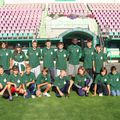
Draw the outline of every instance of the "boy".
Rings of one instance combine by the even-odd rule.
[[[0,66],[0,95],[1,95],[5,98],[9,98],[10,101],[14,100],[12,98],[10,87],[8,84],[8,76],[5,72],[4,74],[4,70],[2,66]]]
[[[33,72],[31,72],[31,67],[28,63],[28,65],[26,65],[26,72],[23,74],[22,79],[24,82],[25,87],[27,91],[26,96],[25,94],[25,98],[31,98],[29,97],[35,98],[35,80],[36,80],[35,76]]]
[[[9,75],[8,80],[9,81],[8,84],[9,84],[11,89],[11,93],[16,95],[17,97],[19,93],[20,94],[24,95],[26,92],[24,85],[24,84],[19,73],[19,70],[18,66],[13,66],[12,71],[13,69],[13,73]],[[12,96],[11,95],[11,97],[12,97]]]
[[[94,52],[93,63],[93,71],[95,72],[94,77],[96,77],[99,73],[100,75],[100,69],[101,71],[102,67],[105,67],[105,62],[107,59],[106,55],[104,54],[100,46],[100,44],[97,44],[96,47],[96,51]]]
[[[73,40],[72,38],[72,45],[68,46],[67,50],[69,55],[69,61],[68,74],[72,77],[74,77],[77,72],[77,70],[79,66],[79,59],[80,59],[82,55],[82,51],[80,46],[77,45],[78,41],[75,37]]]
[[[36,85],[37,83],[37,89],[36,96],[39,96],[37,97],[41,96],[41,89],[45,89],[44,93],[42,94],[45,96],[49,97],[52,95],[48,94],[48,90],[49,91],[51,87],[51,85],[50,81],[51,83],[50,76],[48,73],[48,69],[46,68],[45,68],[41,71],[43,72],[39,74],[37,78]]]
[[[2,67],[3,65],[4,71],[5,73],[9,75],[10,74],[10,70],[12,67],[12,56],[11,49],[10,51],[7,47],[7,43],[6,42],[2,42],[1,44],[1,48],[2,48],[0,51],[0,60]]]
[[[93,60],[94,52],[94,48],[92,46],[92,40],[88,39],[90,40],[87,40],[87,47],[85,47],[83,51],[84,63],[83,65],[84,67],[92,78],[93,78],[93,68],[92,70],[93,64]]]
[[[54,63],[55,53],[53,48],[51,48],[51,41],[49,40],[47,40],[45,44],[47,46],[43,48],[42,53],[43,63],[43,67],[49,68],[48,69],[50,73],[51,79],[52,81],[51,82],[55,81],[54,80],[55,75],[54,74]]]
[[[55,78],[54,87],[55,92],[57,97],[61,97],[65,95],[69,95],[70,94],[70,90],[73,84],[73,81],[70,79],[71,78],[66,75],[66,71],[65,70],[61,70],[60,75]]]
[[[64,47],[64,46],[63,42],[59,42],[58,45],[58,50],[56,52],[56,66],[57,70],[56,73],[57,71],[57,76],[61,75],[60,74],[60,70],[67,70],[67,62],[68,54],[66,50],[62,48]]]
[[[111,69],[111,73],[109,75],[110,82],[111,92],[113,96],[120,96],[120,75],[117,71],[116,67],[114,66],[112,66]]]
[[[99,96],[108,95],[110,95],[110,83],[109,78],[107,74],[107,69],[104,67],[103,67],[100,72],[100,75],[99,73],[95,79],[94,93],[93,96],[96,96],[97,89],[98,87],[98,92]]]
[[[36,78],[40,73],[40,64],[41,52],[39,48],[37,48],[37,42],[38,41],[34,40],[32,42],[32,47],[28,49],[27,54],[29,61],[29,63],[32,69],[30,70],[35,74]]]

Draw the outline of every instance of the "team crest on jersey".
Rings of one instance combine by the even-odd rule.
[[[53,52],[51,52],[51,55],[53,55]]]
[[[22,58],[22,55],[19,57]]]
[[[66,83],[66,81],[64,81],[64,86]]]
[[[77,49],[77,52],[79,52],[79,49]]]
[[[6,56],[8,56],[8,53],[6,53]]]
[[[4,78],[4,82],[7,82],[6,78],[5,80]]]
[[[105,77],[104,81],[106,82],[107,80]]]
[[[38,53],[35,54],[38,56]]]
[[[18,80],[17,83],[20,83],[20,80]]]
[[[102,55],[101,57],[101,61],[103,59]]]
[[[64,54],[64,57],[66,57],[66,54]]]
[[[116,81],[119,81],[119,78],[117,78]]]
[[[93,55],[93,52],[91,52],[91,55]]]

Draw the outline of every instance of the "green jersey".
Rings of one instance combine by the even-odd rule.
[[[34,48],[29,48],[27,52],[27,56],[28,56],[29,63],[33,69],[34,68],[37,67],[39,65],[40,65],[41,54],[41,50],[39,48],[33,49]]]
[[[0,64],[3,66],[4,70],[9,70],[10,66],[10,60],[12,57],[12,55],[11,50],[7,49],[1,49],[0,52]]]
[[[44,47],[42,51],[43,65],[44,67],[49,68],[54,68],[54,63],[55,53],[53,48],[49,48],[49,49],[46,47]]]
[[[60,50],[58,49],[56,52],[56,68],[60,70],[66,70],[67,68],[67,64],[68,52],[65,50],[64,49]]]
[[[8,81],[8,75],[4,73],[1,75],[0,76],[0,83],[1,83],[3,87],[5,87]]]
[[[76,65],[80,64],[79,63],[79,59],[80,59],[82,55],[82,51],[80,46],[76,45],[72,45],[68,46],[68,49],[67,49],[69,56],[69,64]]]

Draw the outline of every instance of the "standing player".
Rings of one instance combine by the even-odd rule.
[[[22,51],[22,48],[20,44],[18,43],[16,46],[15,50],[12,55],[13,66],[16,65],[14,66],[18,66],[19,70],[20,73],[24,72],[25,69],[26,59],[25,53]]]
[[[1,44],[1,48],[2,48],[0,51],[0,62],[4,69],[4,71],[6,74],[10,74],[10,70],[12,67],[12,55],[11,50],[6,47],[8,46],[6,42],[2,42]]]
[[[60,71],[63,70],[67,70],[67,63],[68,53],[64,48],[63,50],[64,45],[63,42],[59,42],[58,44],[58,48],[56,52],[56,70],[57,68],[56,73],[58,77],[60,75]]]
[[[68,46],[68,50],[67,48],[69,56],[69,61],[68,74],[72,77],[74,77],[77,72],[79,65],[79,59],[80,59],[82,55],[82,51],[80,46],[77,45],[78,41],[76,38],[72,39],[72,45]]]
[[[41,96],[41,90],[44,90],[43,95],[48,97],[52,96],[47,92],[49,91],[51,87],[51,83],[49,82],[51,82],[50,78],[51,80],[50,75],[48,72],[48,70],[49,69],[45,68],[41,71],[43,72],[39,74],[37,78],[36,85],[37,83],[37,90],[36,94],[38,97]]]
[[[48,69],[50,73],[52,82],[51,80],[52,83],[54,80],[55,75],[54,70],[54,64],[55,52],[53,48],[51,48],[51,41],[49,40],[47,40],[45,44],[46,44],[46,47],[43,48],[42,53],[43,63],[43,67],[48,68]]]
[[[106,59],[107,59],[105,54],[103,52],[100,45],[98,43],[96,46],[96,51],[94,52],[93,63],[93,71],[95,72],[94,77],[96,77],[99,73],[100,75],[100,69],[101,71],[102,67],[105,67],[105,63]]]
[[[93,60],[94,52],[94,48],[92,46],[92,40],[87,40],[87,47],[85,47],[83,51],[84,63],[83,65],[84,67],[92,78],[93,78]]]
[[[32,42],[32,47],[28,48],[27,54],[29,62],[30,65],[32,69],[30,70],[35,74],[36,78],[40,73],[40,62],[41,56],[41,52],[39,48],[37,48],[37,42],[38,41],[34,40]]]

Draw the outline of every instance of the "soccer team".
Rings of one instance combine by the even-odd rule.
[[[63,42],[58,42],[57,49],[51,48],[51,41],[47,40],[43,49],[37,48],[38,44],[36,40],[32,40],[32,46],[28,48],[26,55],[24,52],[20,44],[18,43],[15,48],[13,52],[8,48],[8,44],[5,42],[1,42],[0,57],[0,95],[12,101],[13,99],[13,95],[17,96],[21,95],[25,98],[32,98],[44,96],[50,97],[50,90],[54,91],[57,97],[68,96],[70,95],[71,89],[76,92],[79,96],[89,96],[89,91],[92,91],[95,97],[97,93],[100,96],[107,95],[120,96],[120,75],[117,71],[116,67],[114,66],[111,67],[111,71],[108,75],[105,65],[106,60],[107,62],[107,55],[103,51],[100,45],[98,43],[94,48],[92,44],[92,40],[87,40],[86,47],[82,50],[78,43],[78,39],[74,38],[71,45],[69,45],[67,49],[64,49],[64,45]],[[80,59],[83,58],[83,66],[80,65]],[[43,68],[42,66],[40,61],[43,61]]]

